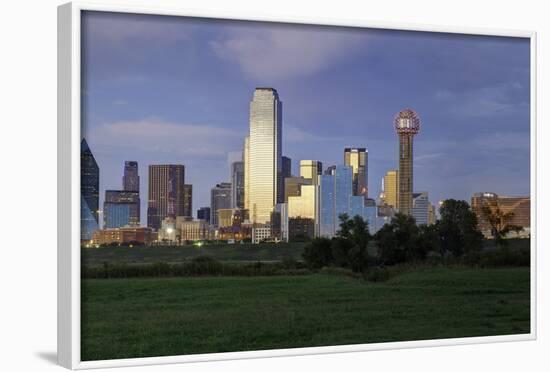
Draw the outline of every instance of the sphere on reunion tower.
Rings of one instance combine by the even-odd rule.
[[[395,117],[394,121],[395,129],[398,134],[406,134],[415,135],[419,132],[420,128],[420,119],[417,113],[410,108],[406,108],[398,113]]]

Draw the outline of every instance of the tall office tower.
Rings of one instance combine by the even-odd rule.
[[[344,153],[344,165],[351,166],[353,170],[353,195],[364,195],[366,198],[368,195],[368,151],[364,148],[345,148]]]
[[[244,196],[245,192],[244,179],[244,164],[241,160],[240,162],[233,162],[231,165],[231,183],[232,187],[231,192],[231,208],[235,208],[244,209]]]
[[[428,196],[428,192],[420,192],[418,193],[412,193],[412,200],[413,201],[412,208],[412,216],[415,218],[417,226],[429,224],[430,204]]]
[[[388,170],[383,178],[383,194],[384,196],[382,201],[387,205],[397,209],[398,201],[398,170]]]
[[[283,200],[283,191],[281,186],[282,168],[282,103],[276,90],[272,88],[256,88],[250,106],[250,133],[248,158],[249,162],[248,168],[249,172],[247,188],[249,192],[248,206],[251,222],[263,224],[269,223],[272,210],[275,205]]]
[[[353,169],[349,166],[340,166],[334,166],[333,173],[329,175],[325,174],[320,176],[319,205],[319,235],[325,237],[333,237],[339,228],[339,216],[345,212],[349,217],[350,209],[350,198],[352,195],[352,175]]]
[[[397,114],[394,120],[394,126],[399,138],[399,149],[398,196],[397,209],[401,214],[411,215],[412,209],[413,175],[413,139],[420,129],[420,120],[416,112],[410,109],[405,109]]]
[[[193,186],[190,184],[184,184],[183,187],[183,193],[184,201],[183,214],[182,216],[192,217],[193,213],[192,199],[193,197]]]
[[[220,183],[211,189],[210,221],[213,226],[218,227],[219,216],[218,215],[218,210],[223,209],[231,209],[231,183]]]
[[[324,172],[325,175],[333,175],[335,171],[336,167],[336,165],[330,165],[332,166],[328,166]]]
[[[314,160],[300,160],[300,176],[306,179],[312,179],[312,184],[316,185],[319,184],[319,178],[318,176],[322,174],[322,162]]]
[[[123,191],[132,191],[139,192],[139,183],[138,162],[136,161],[125,161],[124,169],[123,182]]]
[[[197,210],[197,218],[198,220],[202,220],[207,222],[210,223],[210,207],[202,207]]]
[[[138,191],[110,190],[105,190],[104,210],[104,228],[115,228],[127,226],[140,226],[139,211],[140,200]]]
[[[125,161],[124,169],[123,182],[123,190],[126,191],[138,192],[137,219],[137,225],[141,224],[140,223],[141,217],[141,208],[139,195],[140,187],[140,180],[138,170],[138,161]]]
[[[81,142],[81,240],[92,240],[94,231],[99,228],[99,167],[84,137]]]
[[[246,136],[244,141],[243,152],[244,174],[244,209],[249,210],[249,201],[250,191],[249,189],[250,183],[249,179],[250,173],[249,165],[250,166],[249,154],[249,150],[250,137]]]
[[[148,200],[147,223],[148,227],[159,229],[164,218],[169,217],[173,218],[184,215],[184,199],[185,169],[184,165],[150,165],[148,179]]]
[[[288,196],[288,216],[289,220],[297,218],[311,220],[311,225],[315,226],[318,219],[318,185],[301,185],[300,196]],[[315,234],[315,227],[313,227],[313,234]],[[309,235],[310,239],[315,236]]]

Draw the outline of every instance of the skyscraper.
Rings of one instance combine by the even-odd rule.
[[[193,186],[190,184],[184,184],[183,187],[184,188],[183,193],[184,201],[183,216],[192,217],[193,213],[192,201],[193,195]]]
[[[311,185],[313,180],[300,177],[286,177],[285,180],[285,187],[284,185],[285,197],[284,202],[287,202],[290,196],[297,196],[301,195],[301,185]]]
[[[351,166],[353,171],[353,195],[362,195],[366,197],[368,196],[368,151],[364,148],[345,148],[344,153],[344,165]]]
[[[319,182],[319,178],[318,176],[322,174],[322,162],[314,160],[300,160],[300,176],[306,179],[310,179],[313,185],[317,185]]]
[[[218,215],[218,210],[223,209],[231,209],[231,183],[224,183],[226,182],[215,185],[215,187],[211,189],[210,221],[213,226],[218,227],[219,216]]]
[[[235,208],[244,209],[244,196],[245,192],[244,183],[244,162],[240,161],[238,162],[233,162],[231,165],[231,183],[232,187],[231,192],[231,208]]]
[[[394,208],[397,208],[398,202],[398,170],[388,170],[383,178],[383,203]]]
[[[184,191],[185,169],[184,165],[150,165],[149,168],[147,225],[158,230],[161,226],[161,221],[166,217],[175,217],[184,215]]]
[[[139,192],[139,183],[138,162],[136,161],[125,161],[123,180],[123,191],[132,191]]]
[[[249,149],[250,137],[246,136],[244,141],[243,152],[244,174],[244,209],[250,210],[249,203],[250,189],[249,191],[250,183],[249,179],[250,175],[250,168]]]
[[[250,126],[248,164],[246,168],[249,174],[247,176],[248,206],[251,222],[263,224],[270,222],[270,216],[274,206],[283,199],[283,191],[281,186],[282,168],[282,103],[276,90],[272,88],[256,88],[250,106]]]
[[[334,166],[333,174],[325,174],[320,176],[319,195],[319,235],[326,237],[332,237],[339,230],[339,216],[345,213],[350,215],[350,210],[352,191],[352,175],[353,169],[349,166],[340,166]]]
[[[84,137],[81,142],[81,240],[92,240],[94,231],[99,228],[99,167]]]
[[[411,215],[412,209],[413,173],[413,139],[420,129],[420,120],[416,112],[410,109],[405,109],[397,114],[394,120],[394,126],[399,138],[399,170],[398,175],[399,179],[398,188],[398,206],[397,208],[399,212],[407,215]]]

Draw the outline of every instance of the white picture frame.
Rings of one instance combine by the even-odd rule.
[[[192,10],[179,7],[159,7],[152,5],[126,5],[116,2],[105,3],[81,1],[76,1],[59,6],[58,11],[58,363],[66,368],[79,369],[226,360],[283,356],[426,347],[531,340],[536,339],[536,246],[537,238],[536,203],[537,198],[536,177],[536,33],[532,31],[520,31],[462,28],[408,24],[377,23],[359,19],[352,21],[348,20],[277,16]],[[81,361],[80,354],[80,186],[80,39],[80,19],[82,11],[94,11],[216,18],[223,19],[362,27],[400,30],[502,36],[530,38],[531,54],[530,66],[531,70],[531,137],[530,141],[531,157],[531,274],[531,329],[529,334],[383,343],[253,351],[110,360]]]

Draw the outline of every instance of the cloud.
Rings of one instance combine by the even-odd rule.
[[[217,56],[225,60],[237,63],[248,78],[259,80],[287,79],[311,75],[326,69],[336,62],[354,55],[366,41],[366,37],[353,30],[341,29],[305,28],[301,26],[279,25],[274,25],[267,29],[251,28],[235,30],[222,39],[210,42],[211,47]]]
[[[83,18],[83,33],[86,37],[90,37],[101,43],[117,43],[126,42],[130,40],[147,41],[154,41],[164,43],[171,43],[182,40],[189,40],[193,28],[189,26],[182,27],[182,22],[176,18],[163,16],[159,16],[128,14],[116,14],[87,12]]]
[[[181,157],[188,157],[225,158],[229,152],[236,150],[241,143],[243,135],[239,134],[234,131],[224,128],[208,125],[169,122],[154,118],[135,121],[119,121],[102,124],[94,131],[95,143],[105,151],[125,149],[132,152],[139,151],[149,153],[168,154]]]
[[[519,82],[508,83],[482,87],[475,89],[462,92],[458,92],[449,90],[440,90],[435,93],[435,97],[439,102],[450,105],[451,113],[472,117],[477,117],[481,118],[496,115],[510,115],[529,108],[529,102],[522,99],[516,99],[526,88],[522,86]]]

